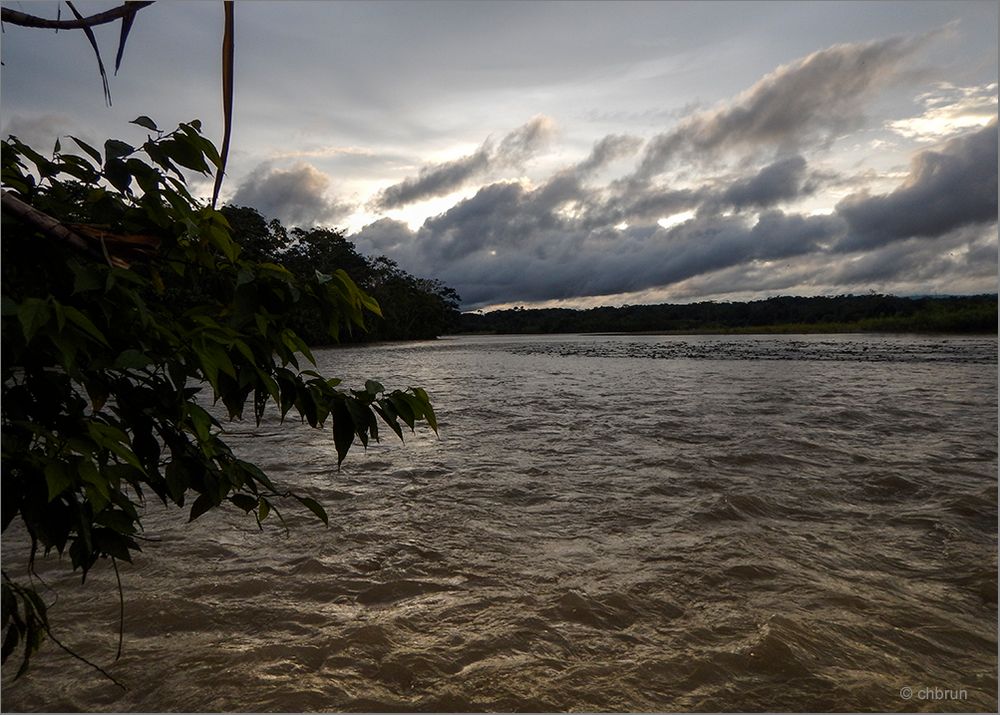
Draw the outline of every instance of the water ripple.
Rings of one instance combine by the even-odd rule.
[[[997,695],[997,341],[994,337],[862,336],[572,336],[484,338],[318,352],[322,369],[355,381],[374,375],[387,384],[423,384],[435,398],[442,438],[423,432],[352,455],[339,472],[329,436],[268,416],[262,428],[233,424],[231,437],[243,455],[261,462],[274,478],[324,502],[331,516],[329,530],[290,507],[284,510],[290,531],[269,524],[261,533],[239,513],[208,514],[192,524],[162,509],[149,509],[144,553],[122,572],[126,586],[125,655],[109,665],[117,639],[113,572],[96,569],[82,587],[52,558],[39,563],[63,639],[131,685],[124,694],[50,647],[21,682],[4,673],[4,707],[17,710],[540,711],[745,710],[993,710]],[[901,686],[965,689],[962,701],[903,701]],[[5,533],[5,568],[23,554],[23,543]]]

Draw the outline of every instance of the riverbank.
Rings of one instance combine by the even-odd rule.
[[[742,303],[715,303],[608,306],[583,310],[563,308],[524,309],[518,308],[482,313],[464,313],[458,331],[463,334],[626,334],[669,335],[702,334],[821,334],[826,333],[997,334],[997,295],[928,297],[916,298],[875,295],[825,297],[780,297]]]

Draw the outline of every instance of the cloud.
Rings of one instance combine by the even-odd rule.
[[[773,208],[809,194],[820,179],[801,155],[788,156],[744,175],[706,178],[700,186],[676,189],[649,185],[627,195],[582,184],[588,168],[598,164],[616,142],[598,143],[586,160],[556,173],[535,188],[516,182],[493,182],[412,231],[402,223],[384,220],[368,225],[355,239],[388,252],[410,271],[439,277],[464,296],[467,308],[502,303],[659,293],[663,299],[696,295],[698,290],[730,295],[755,285],[777,289],[784,285],[817,291],[835,285],[883,289],[888,284],[942,286],[944,275],[967,287],[982,285],[983,266],[971,262],[983,252],[983,227],[997,220],[997,124],[949,141],[934,151],[922,151],[914,157],[911,171],[895,190],[883,196],[855,195],[841,202],[833,213],[810,215]],[[691,216],[673,226],[658,226],[657,219],[686,212]]]
[[[754,176],[734,182],[719,194],[717,200],[719,204],[731,206],[738,210],[746,208],[762,208],[772,206],[780,202],[795,199],[812,191],[814,186],[805,184],[807,163],[802,156],[796,155],[775,162],[763,168]]]
[[[909,175],[901,186],[889,194],[874,196],[863,194],[850,196],[839,203],[835,209],[848,223],[850,231],[839,244],[839,250],[855,250],[871,248],[906,238],[941,236],[963,226],[996,222],[998,207],[997,124],[995,120],[991,125],[948,141],[940,150],[928,150],[918,153],[912,162]]]
[[[275,168],[265,164],[260,166],[239,185],[230,203],[242,206],[251,206],[269,218],[277,218],[287,225],[309,226],[333,223],[347,215],[352,207],[348,204],[329,199],[326,194],[330,183],[328,177],[310,164],[300,163],[288,169]]]
[[[750,176],[727,177],[723,179],[706,179],[702,185],[694,188],[676,189],[655,185],[635,185],[628,191],[592,191],[580,199],[585,203],[582,213],[585,217],[585,224],[591,227],[614,226],[622,222],[655,222],[659,219],[696,209],[703,215],[717,214],[727,208],[739,210],[768,208],[783,202],[789,202],[815,192],[816,182],[825,177],[807,172],[807,162],[799,154],[773,162]]]
[[[417,177],[410,177],[381,191],[373,202],[374,207],[381,210],[397,208],[428,198],[446,195],[461,187],[472,179],[483,174],[490,166],[490,149],[485,145],[473,154],[448,162],[438,164],[422,169]]]
[[[502,139],[493,157],[494,162],[502,165],[519,166],[547,143],[553,136],[555,132],[555,124],[553,120],[543,115],[538,115],[524,125],[512,131]]]
[[[411,271],[438,276],[455,287],[471,306],[515,300],[544,300],[615,294],[669,285],[697,275],[748,262],[794,257],[818,250],[844,233],[844,223],[839,217],[787,215],[774,209],[754,218],[739,216],[700,216],[667,230],[650,221],[619,230],[609,226],[591,227],[582,219],[556,211],[561,195],[553,181],[532,191],[517,183],[498,183],[486,187],[439,216],[428,219],[418,231],[410,233],[403,224],[379,222],[368,226],[353,237],[375,245],[394,245],[400,250],[392,255]]]
[[[932,35],[915,38],[897,37],[866,43],[836,45],[816,52],[800,60],[780,67],[756,83],[729,103],[717,109],[698,113],[681,122],[677,128],[654,137],[648,145],[633,180],[647,180],[661,173],[679,155],[687,159],[710,158],[721,150],[766,145],[792,150],[807,141],[829,142],[840,133],[860,125],[864,103],[878,90],[900,79],[904,64]]]
[[[598,191],[592,200],[588,202],[583,211],[583,225],[589,228],[615,226],[623,222],[631,224],[654,223],[659,219],[696,208],[705,200],[707,193],[705,188],[691,189],[671,189],[663,187],[638,187],[634,190],[620,195],[614,192],[607,192],[602,197]]]
[[[846,257],[837,253],[814,252],[789,260],[759,261],[737,264],[724,269],[698,275],[670,286],[670,299],[715,297],[719,299],[742,300],[760,298],[762,294],[784,294],[807,295],[875,291],[903,294],[922,293],[983,293],[995,291],[997,270],[996,235],[978,228],[965,228],[948,235],[944,241],[931,239],[909,239],[871,251]]]
[[[381,191],[372,202],[372,207],[378,210],[388,210],[401,207],[421,200],[446,195],[462,187],[473,179],[478,178],[493,170],[520,166],[544,145],[554,133],[554,123],[550,118],[540,115],[504,136],[495,148],[488,138],[475,153],[452,161],[436,164],[422,168],[416,177],[410,177]]]
[[[78,147],[70,140],[64,138],[69,135],[75,135],[86,141],[96,144],[89,132],[80,127],[72,117],[64,114],[47,113],[26,115],[22,114],[15,114],[4,120],[1,133],[4,139],[12,135],[37,151],[45,155],[52,149],[57,138],[59,138],[64,150],[70,153],[78,151]]]
[[[532,156],[550,132],[544,125],[524,125],[494,145],[488,140],[474,153],[452,162],[426,167],[419,175],[386,190],[400,205],[488,178],[495,179],[414,230],[399,222],[384,220],[368,225],[353,237],[360,244],[389,252],[407,271],[441,278],[463,296],[467,308],[516,302],[598,300],[595,296],[657,296],[659,300],[792,288],[807,294],[838,288],[943,286],[947,277],[964,287],[981,285],[997,261],[983,262],[983,227],[997,221],[997,122],[914,156],[909,173],[880,171],[875,179],[902,183],[885,195],[858,193],[841,200],[832,213],[807,213],[798,202],[825,186],[840,198],[860,184],[840,166],[813,168],[805,157],[817,147],[863,125],[866,106],[876,93],[906,78],[908,62],[933,34],[833,46],[773,71],[723,106],[685,116],[675,128],[646,142],[626,134],[607,135],[595,143],[586,157],[539,180],[498,180],[497,171]],[[638,167],[632,175],[605,185],[593,180],[614,162],[639,153]],[[671,167],[672,182],[656,178]],[[927,106],[945,106],[944,100],[928,99]]]
[[[629,135],[609,135],[596,142],[589,156],[575,167],[575,172],[582,176],[594,173],[613,161],[634,154],[644,141],[637,137]]]
[[[924,111],[918,116],[887,122],[887,128],[906,138],[924,142],[938,141],[971,128],[987,125],[997,117],[997,83],[991,83],[980,86],[957,87],[947,83],[940,83],[933,91],[922,94],[918,99],[924,105]]]
[[[362,254],[388,254],[395,257],[409,250],[414,235],[406,223],[389,218],[382,218],[368,225],[349,237]]]
[[[752,289],[781,290],[785,286],[807,294],[842,286],[862,290],[897,285],[914,292],[921,285],[943,287],[949,275],[956,286],[974,289],[983,286],[983,271],[995,270],[995,256],[989,264],[973,265],[984,251],[983,224],[972,219],[996,220],[996,135],[991,135],[985,130],[945,144],[939,151],[918,153],[910,177],[895,191],[882,197],[856,197],[841,204],[834,213],[813,215],[777,210],[772,206],[808,192],[813,177],[801,156],[786,157],[746,176],[710,180],[693,189],[648,188],[625,201],[599,203],[604,189],[583,187],[572,166],[535,188],[512,182],[493,183],[412,231],[402,223],[383,220],[370,225],[352,238],[388,250],[407,269],[423,275],[435,275],[456,288],[469,309],[492,304],[657,294],[659,301],[709,294],[728,295]],[[883,214],[925,229],[888,247],[885,239]],[[948,186],[986,203],[985,211],[947,197],[933,198]],[[879,240],[870,246],[854,243],[866,221],[878,227]],[[698,208],[690,219],[666,228],[657,225],[656,218]],[[718,211],[727,206],[746,209],[729,216]],[[968,185],[981,184],[974,194]]]

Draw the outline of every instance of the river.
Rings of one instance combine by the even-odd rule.
[[[352,452],[339,472],[331,434],[294,423],[232,423],[230,441],[279,481],[326,504],[329,529],[290,503],[283,511],[290,530],[269,519],[263,531],[235,508],[186,524],[183,515],[152,507],[146,518],[144,552],[122,570],[125,598],[124,653],[115,663],[119,608],[113,572],[99,565],[82,587],[54,557],[40,564],[54,627],[63,642],[104,666],[129,688],[125,692],[47,643],[25,677],[12,684],[12,666],[3,673],[3,710],[158,711],[458,710],[715,711],[723,710],[994,711],[997,705],[997,340],[995,336],[592,336],[478,337],[318,351],[320,369],[355,386],[372,376],[392,387],[424,386],[436,404],[441,436],[420,428],[402,444],[386,429],[381,444]],[[24,551],[14,535],[3,543],[5,569]]]

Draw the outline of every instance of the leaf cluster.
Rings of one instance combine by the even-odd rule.
[[[231,224],[233,237],[245,253],[257,259],[281,264],[298,277],[310,276],[314,271],[332,272],[338,267],[347,271],[364,292],[377,299],[381,309],[380,314],[371,316],[365,332],[356,331],[340,337],[340,341],[351,341],[433,339],[445,333],[454,332],[460,319],[458,294],[440,281],[414,277],[385,255],[367,256],[359,254],[353,243],[338,230],[321,227],[288,229],[275,219],[269,222],[253,208],[228,205],[220,209]],[[297,332],[311,345],[330,343],[330,337],[320,315],[306,309],[298,313],[293,324]]]
[[[221,405],[229,419],[242,418],[248,404],[258,425],[272,404],[284,420],[292,411],[314,428],[331,428],[339,465],[354,444],[378,440],[380,421],[399,436],[422,420],[436,430],[436,419],[427,394],[419,388],[389,391],[371,379],[362,390],[345,390],[304,363],[316,364],[308,346],[292,325],[295,314],[309,310],[335,339],[344,326],[364,330],[367,316],[379,314],[379,305],[341,269],[296,276],[281,264],[244,257],[225,216],[194,198],[186,186],[187,171],[210,175],[222,162],[195,120],[165,134],[146,116],[133,122],[151,132],[139,147],[111,139],[100,150],[70,136],[80,153],[64,152],[58,142],[48,158],[13,137],[2,143],[2,186],[32,207],[94,239],[101,250],[96,259],[12,216],[3,216],[2,271],[2,530],[19,520],[32,541],[32,560],[38,550],[66,554],[83,579],[99,559],[130,560],[139,549],[142,509],[149,499],[188,510],[189,520],[229,503],[263,522],[284,498],[296,500],[326,524],[328,517],[320,503],[277,486],[259,467],[238,457],[226,441],[222,423],[208,410],[208,398]],[[30,590],[4,578],[5,661],[20,640],[32,652],[46,627],[44,605]],[[136,244],[156,247],[151,254],[124,263],[113,253]]]

